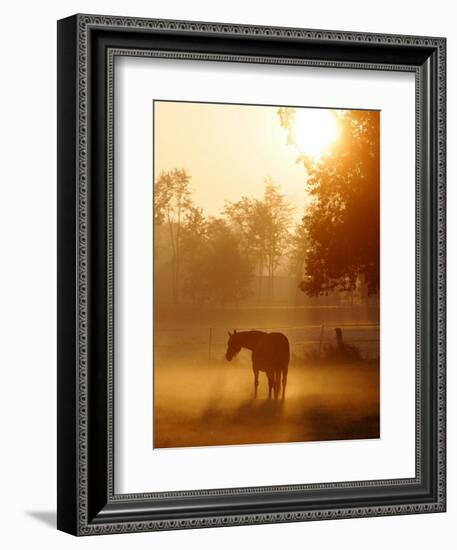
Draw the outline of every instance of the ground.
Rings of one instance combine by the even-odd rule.
[[[235,362],[226,362],[223,358],[213,359],[204,366],[197,361],[156,366],[155,385],[154,444],[155,448],[219,445],[378,438],[380,434],[379,417],[379,364],[377,360],[355,362],[351,364],[338,363],[295,361],[290,366],[285,400],[268,401],[268,386],[265,374],[261,373],[258,398],[254,399],[253,379],[249,351],[242,351]]]

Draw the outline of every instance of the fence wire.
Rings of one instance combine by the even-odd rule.
[[[246,330],[262,330],[268,332],[282,332],[289,339],[291,354],[302,357],[312,353],[324,353],[328,346],[337,346],[335,329],[340,328],[342,332],[344,343],[357,348],[363,358],[373,358],[379,355],[380,328],[379,324],[371,323],[332,323],[327,324],[314,324],[298,326],[240,327],[230,327],[239,331]],[[207,354],[209,359],[217,359],[223,357],[227,348],[228,334],[226,328],[209,326],[201,326],[197,327],[175,328],[161,328],[155,330],[155,349],[163,353],[185,350],[189,353]]]

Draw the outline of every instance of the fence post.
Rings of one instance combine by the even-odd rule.
[[[321,328],[320,336],[319,347],[319,357],[321,356],[321,352],[323,339],[324,326],[322,323]]]
[[[209,364],[211,361],[212,341],[212,327],[210,327],[209,330],[209,337],[208,354],[208,358]]]
[[[336,337],[338,349],[340,350],[344,350],[345,346],[343,340],[342,329],[340,328],[335,328]]]

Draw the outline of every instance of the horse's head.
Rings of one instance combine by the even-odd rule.
[[[236,330],[235,329],[233,333],[228,332],[229,338],[227,347],[226,358],[230,362],[234,356],[241,350],[242,344],[241,346],[239,335],[238,335]]]

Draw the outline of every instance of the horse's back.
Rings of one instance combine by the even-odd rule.
[[[276,346],[280,349],[286,350],[285,349],[289,350],[289,343],[288,338],[282,333],[276,332],[272,332],[267,334],[268,338],[272,345]]]
[[[282,333],[277,332],[273,332],[269,334],[270,345],[272,349],[279,358],[287,364],[289,363],[290,355],[290,350],[288,338]]]
[[[289,342],[287,338],[284,334],[277,332],[270,333],[265,333],[261,340],[262,340],[261,344],[258,349],[253,355],[253,359],[257,363],[261,370],[273,368],[285,368],[288,366],[290,357]]]

